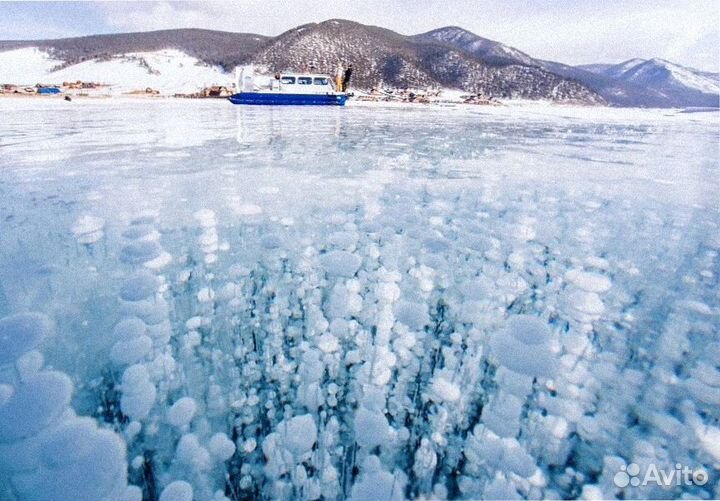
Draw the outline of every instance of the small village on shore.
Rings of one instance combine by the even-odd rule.
[[[151,87],[139,88],[118,93],[113,91],[113,85],[105,83],[79,80],[73,82],[51,83],[37,83],[33,85],[25,85],[10,83],[0,83],[0,98],[15,97],[61,98],[68,100],[79,98],[111,98],[115,97],[148,98],[211,99],[226,99],[235,92],[235,84],[213,85],[200,88],[195,92],[177,92],[169,94]],[[432,104],[462,104],[485,105],[500,105],[501,101],[478,94],[468,93],[451,89],[404,89],[373,88],[368,91],[353,90],[353,99],[360,102]]]

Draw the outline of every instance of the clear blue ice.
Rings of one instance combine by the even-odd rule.
[[[506,107],[450,107],[242,108],[220,101],[79,100],[73,103],[9,99],[0,104],[0,500],[71,500],[411,499],[613,498],[720,497],[720,218],[719,117],[717,113],[518,105]],[[670,470],[678,464],[709,472],[709,483],[619,486],[615,476],[632,464]]]

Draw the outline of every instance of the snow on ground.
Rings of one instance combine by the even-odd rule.
[[[53,58],[47,53],[36,48],[24,48],[10,51],[0,52],[0,83],[12,83],[26,85],[33,85],[37,83],[52,84],[78,81],[102,83],[111,85],[110,93],[115,94],[149,88],[158,90],[164,95],[171,95],[175,93],[191,93],[212,85],[230,85],[234,79],[233,75],[223,72],[220,68],[210,66],[180,51],[172,49],[140,53],[131,53],[113,57],[107,61],[94,60],[82,62],[55,71],[51,71],[63,62]]]
[[[44,83],[53,68],[62,63],[62,61],[52,58],[47,52],[34,47],[33,47],[0,52],[0,83],[4,84],[33,85],[37,83]]]
[[[0,102],[0,408],[0,500],[36,499],[55,492],[58,499],[196,500],[311,499],[717,498],[720,418],[720,236],[717,113],[535,106],[426,108],[420,107],[240,108],[226,102],[46,101],[17,99]],[[710,477],[668,486],[632,484],[628,474],[656,468],[669,473],[679,464]]]

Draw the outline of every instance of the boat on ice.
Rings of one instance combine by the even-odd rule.
[[[233,104],[246,105],[336,105],[343,106],[348,98],[348,93],[336,90],[333,79],[329,75],[310,73],[279,73],[269,79],[265,85],[257,85],[252,67],[246,67],[238,70],[237,75],[237,89],[241,90],[228,98]]]

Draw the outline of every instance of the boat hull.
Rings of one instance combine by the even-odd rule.
[[[347,94],[306,94],[284,93],[256,92],[241,92],[233,95],[228,98],[233,104],[246,105],[330,105],[343,106],[347,100]]]

